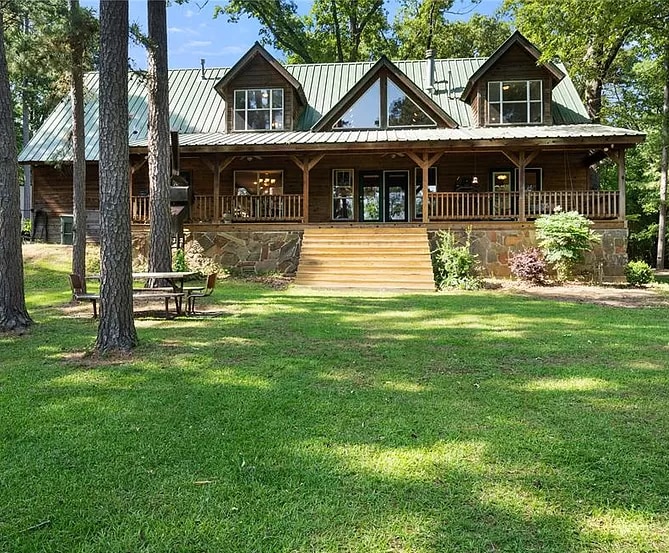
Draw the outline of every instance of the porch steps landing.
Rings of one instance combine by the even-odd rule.
[[[413,227],[334,227],[330,228],[308,227],[304,230],[299,264],[294,285],[318,288],[400,289],[421,290],[431,291],[435,289],[428,238],[426,229]]]

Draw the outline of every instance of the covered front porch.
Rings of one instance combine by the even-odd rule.
[[[423,140],[406,140],[398,131],[393,134],[394,141],[380,142],[379,131],[366,133],[375,139],[354,137],[361,133],[339,133],[335,136],[346,141],[323,144],[302,143],[301,133],[291,133],[291,144],[254,145],[188,146],[183,143],[176,157],[176,171],[191,187],[189,221],[193,223],[224,224],[293,223],[409,223],[514,221],[519,222],[531,221],[556,209],[575,210],[595,221],[625,221],[625,151],[641,139],[636,136],[597,136],[601,129],[584,130],[580,127],[565,138],[552,128],[546,137],[528,137],[526,130],[517,138],[483,138],[480,131],[470,131],[470,135],[438,144]],[[133,223],[146,224],[149,216],[149,195],[144,150],[136,149],[131,160],[132,189],[131,214]],[[594,167],[606,157],[617,167],[616,189],[601,189]]]

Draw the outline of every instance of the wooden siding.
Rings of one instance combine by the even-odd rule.
[[[242,73],[229,84],[225,97],[226,105],[226,127],[229,132],[234,132],[234,91],[241,89],[254,89],[281,88],[284,92],[284,130],[293,130],[297,114],[300,110],[299,101],[295,97],[294,88],[263,58],[257,55],[244,69]]]
[[[58,167],[51,165],[33,165],[33,182],[32,186],[33,200],[32,204],[34,214],[41,210],[46,216],[47,227],[46,229],[48,242],[58,242],[60,237],[60,215],[71,215],[73,211],[72,173],[70,163]],[[96,239],[99,235],[99,218],[98,214],[99,206],[98,163],[86,163],[86,205],[88,224],[87,232],[92,239]]]
[[[354,199],[354,217],[358,218],[357,196],[361,171],[409,171],[409,212],[413,213],[414,193],[411,186],[415,183],[416,164],[399,150],[378,155],[362,154],[327,154],[310,172],[310,187],[308,197],[309,223],[332,223],[332,173],[334,169],[353,169]],[[474,192],[485,194],[492,192],[492,171],[508,171],[515,175],[515,166],[501,151],[482,152],[446,152],[437,163],[437,192],[441,194],[457,193],[456,182],[461,176],[478,178],[479,186]],[[546,193],[555,192],[584,192],[589,190],[588,150],[574,151],[549,151],[538,154],[528,167],[542,170],[542,191]],[[49,225],[49,240],[56,241],[59,234],[59,215],[72,213],[72,197],[71,170],[67,164],[59,168],[39,164],[34,171],[34,207],[47,213]],[[303,196],[302,172],[290,157],[284,156],[245,156],[235,158],[220,174],[219,201],[234,196],[234,171],[283,171],[283,195]],[[182,172],[188,172],[198,204],[197,221],[212,221],[214,211],[214,174],[210,167],[216,159],[214,155],[187,154],[181,157]],[[148,206],[148,166],[144,164],[138,167],[137,158],[133,160],[137,168],[132,177],[132,196]],[[87,167],[87,210],[97,211],[99,201],[97,164],[91,162]],[[303,214],[308,206],[301,206]]]

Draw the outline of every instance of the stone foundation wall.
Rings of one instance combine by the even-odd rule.
[[[203,248],[202,255],[213,260],[222,268],[240,272],[259,274],[276,273],[291,275],[295,273],[298,265],[302,234],[302,231],[272,231],[232,230],[227,232],[213,231],[186,231],[186,242],[196,240]],[[148,258],[148,233],[135,230],[133,234],[133,255]]]
[[[509,255],[536,246],[536,238],[533,226],[525,228],[499,230],[477,229],[472,229],[470,233],[471,249],[477,256],[484,273],[489,276],[506,277],[511,276],[508,264]],[[596,281],[624,281],[624,270],[628,261],[627,252],[627,229],[595,229],[595,233],[601,236],[601,243],[594,245],[593,250],[586,254],[584,263],[578,271],[586,277]],[[465,230],[443,228],[453,232],[461,243],[465,242],[467,234]],[[431,244],[431,249],[435,249],[435,241],[436,231],[430,231],[429,236]]]
[[[298,265],[302,235],[302,231],[271,231],[236,230],[228,232],[214,231],[195,231],[187,236],[187,240],[196,240],[203,248],[203,255],[214,260],[221,267],[247,273],[263,274],[276,272],[281,274],[290,275],[295,273]]]
[[[194,230],[186,234],[186,240],[196,240],[202,246],[204,256],[212,259],[223,268],[246,273],[264,274],[274,272],[287,275],[293,275],[298,267],[303,230],[258,230],[232,229],[226,232],[219,230]],[[510,275],[508,259],[511,254],[537,245],[533,224],[525,227],[504,229],[472,229],[470,235],[473,252],[477,255],[484,274],[490,276],[506,277]],[[627,263],[627,229],[594,229],[602,238],[586,256],[585,263],[578,271],[586,277],[596,281],[624,281],[624,270]],[[133,248],[135,253],[147,254],[147,234],[133,232]],[[451,230],[463,244],[466,237],[466,230],[443,228]],[[428,232],[432,249],[434,249],[436,230],[432,229]]]

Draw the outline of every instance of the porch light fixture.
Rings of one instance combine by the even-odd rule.
[[[479,183],[477,176],[473,176],[472,179],[472,185],[478,185]]]

